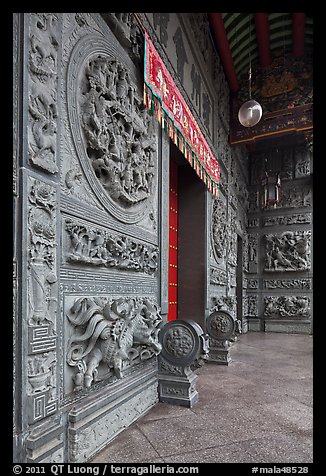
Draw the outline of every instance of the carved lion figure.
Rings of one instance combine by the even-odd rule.
[[[68,342],[67,362],[70,366],[77,367],[78,371],[75,377],[75,391],[84,388],[90,388],[92,383],[97,379],[99,363],[104,362],[107,366],[109,371],[118,378],[123,378],[123,369],[143,360],[149,359],[161,351],[161,346],[158,341],[158,326],[162,320],[156,304],[148,298],[121,298],[109,301],[104,306],[99,298],[87,298],[77,298],[68,315],[67,316],[72,325],[76,328],[76,332],[71,337]]]

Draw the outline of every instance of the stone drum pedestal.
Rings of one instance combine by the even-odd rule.
[[[200,325],[193,321],[189,320],[176,320],[166,323],[160,332],[159,339],[162,346],[162,350],[158,357],[159,367],[159,401],[190,407],[191,407],[197,402],[199,397],[196,387],[196,382],[198,377],[192,369],[199,366],[201,361],[206,358],[208,350],[207,339]]]
[[[235,338],[237,327],[237,320],[228,312],[221,309],[210,314],[206,322],[206,331],[209,337],[209,347],[208,362],[213,362],[220,365],[228,365],[231,361],[230,353],[231,343]]]

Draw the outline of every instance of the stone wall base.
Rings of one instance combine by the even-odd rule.
[[[108,388],[104,388],[93,396],[88,397],[80,403],[73,407],[68,416],[68,462],[80,463],[88,461],[92,458],[123,430],[150,410],[158,401],[157,366],[149,366],[146,374],[138,372],[126,379],[117,382]]]
[[[264,323],[264,328],[265,332],[277,332],[281,333],[304,334],[312,334],[312,326],[311,321],[286,320],[281,320],[277,319],[269,320],[266,319],[263,323]]]

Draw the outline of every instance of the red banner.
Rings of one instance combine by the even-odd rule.
[[[199,176],[205,183],[210,191],[216,196],[218,195],[218,185],[220,178],[220,168],[218,162],[214,157],[199,127],[183,97],[174,82],[170,74],[148,36],[145,32],[144,78],[144,103],[156,116],[162,127],[168,132],[170,137],[179,148]]]

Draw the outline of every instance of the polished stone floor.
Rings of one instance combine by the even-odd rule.
[[[94,458],[92,462],[115,463],[307,463],[312,462],[313,398],[312,366],[313,336],[271,333],[250,332],[241,336],[231,349],[232,362],[227,366],[208,364],[198,370],[197,389],[199,393],[199,402],[191,409],[163,403],[159,403],[144,416],[121,433]]]

